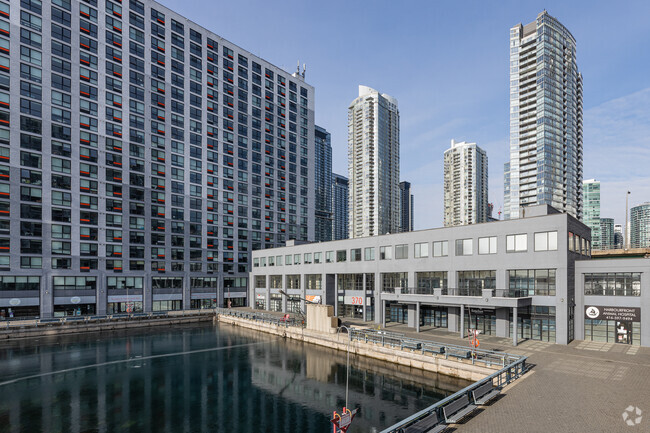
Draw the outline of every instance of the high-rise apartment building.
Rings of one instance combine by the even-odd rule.
[[[359,86],[359,96],[350,105],[348,111],[348,152],[349,194],[349,234],[351,238],[398,232],[400,223],[399,180],[400,176],[399,141],[399,114],[396,99],[366,86]]]
[[[488,161],[486,153],[476,143],[458,142],[452,139],[450,148],[444,152],[444,223],[445,227],[488,222]]]
[[[315,241],[328,241],[332,240],[333,221],[332,202],[332,158],[331,135],[327,130],[316,125],[315,130],[315,204]]]
[[[509,188],[505,188],[504,201],[504,214],[506,219],[520,217],[520,207],[537,204],[547,204],[581,219],[582,215],[582,178],[583,148],[582,78],[576,62],[576,42],[567,28],[545,11],[540,13],[535,21],[526,25],[519,24],[510,29],[510,150],[510,163],[505,178]]]
[[[624,241],[622,224],[614,224],[614,248],[617,249],[622,249],[624,244]]]
[[[414,201],[413,194],[411,194],[411,182],[403,181],[399,183],[400,193],[400,232],[414,231]]]
[[[348,206],[349,201],[348,197],[349,183],[347,178],[343,176],[333,173],[333,195],[332,193],[333,200],[332,206],[333,212],[333,240],[348,239],[349,230],[348,217],[349,217]]]
[[[54,0],[50,1],[1,0],[0,9],[0,309],[12,309],[12,314],[43,317],[71,314],[93,314],[211,307],[217,305],[245,305],[251,250],[283,245],[286,239],[310,240],[314,239],[314,90],[298,72],[292,75],[151,0]]]
[[[629,242],[630,248],[650,248],[650,202],[647,202],[631,208],[630,211],[629,236]]]
[[[601,229],[600,206],[600,182],[594,179],[584,180],[582,189],[583,193],[583,217],[581,221],[591,229],[592,249],[596,250],[601,249],[608,249],[602,247],[601,240]]]
[[[600,249],[604,250],[611,249],[615,248],[614,218],[600,218],[600,225],[599,229],[600,241]],[[592,249],[593,247],[593,237],[594,233],[592,229]]]

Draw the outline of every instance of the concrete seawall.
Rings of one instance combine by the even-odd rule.
[[[216,318],[219,322],[276,335],[283,337],[331,348],[342,351],[347,351],[349,346],[350,353],[415,368],[473,381],[482,379],[499,370],[501,366],[488,367],[481,365],[473,365],[470,360],[464,360],[453,358],[445,359],[444,355],[425,354],[407,349],[402,349],[359,341],[353,341],[349,343],[347,334],[317,332],[301,328],[280,326],[273,324],[260,322],[232,316],[219,314]]]
[[[129,320],[125,319],[112,321],[88,322],[81,321],[55,322],[35,326],[35,323],[25,323],[24,326],[16,326],[15,324],[8,328],[3,328],[0,323],[0,341],[8,341],[26,338],[30,338],[46,336],[54,336],[93,332],[106,332],[120,330],[145,328],[156,326],[172,326],[182,324],[210,321],[214,321],[214,314],[199,314],[195,315],[178,315],[163,317],[154,317],[140,318]]]

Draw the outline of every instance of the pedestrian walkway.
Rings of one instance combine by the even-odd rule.
[[[572,433],[583,432],[650,432],[650,348],[617,344],[575,340],[567,346],[533,340],[524,340],[514,348],[511,339],[484,335],[479,337],[481,349],[495,350],[528,356],[528,363],[533,367],[528,373],[505,389],[503,394],[488,407],[484,407],[462,423],[449,427],[446,432],[456,431],[460,433],[471,432],[525,433],[546,432]],[[403,324],[389,323],[385,329],[391,332],[401,333],[408,337],[459,345],[468,345],[468,340],[454,333],[439,328],[423,327],[419,333]],[[343,319],[344,324],[365,327],[377,328],[377,324],[351,319]],[[640,419],[636,407],[643,411]]]
[[[526,339],[514,348],[510,339],[490,336],[479,336],[481,349],[501,350],[509,353],[526,355],[533,368],[525,376],[508,387],[500,398],[463,423],[450,427],[446,431],[469,432],[627,432],[650,432],[650,348],[609,343],[575,341],[566,346]],[[467,339],[461,339],[458,334],[438,329],[428,329],[418,333],[405,325],[388,323],[387,331],[402,333],[406,336],[461,345],[468,344]],[[624,420],[624,414],[629,406],[640,409],[644,412],[639,424],[631,427],[626,423],[639,421],[639,417],[628,411]],[[344,320],[351,324],[362,326],[373,326],[373,324],[355,320]]]

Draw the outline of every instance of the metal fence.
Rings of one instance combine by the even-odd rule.
[[[125,313],[105,315],[71,316],[36,319],[13,319],[0,322],[0,330],[9,329],[37,328],[47,326],[59,326],[67,324],[77,324],[81,325],[86,324],[125,321],[135,321],[162,318],[189,317],[194,316],[215,315],[214,309],[201,309],[197,310],[164,311],[143,313]]]
[[[306,322],[302,315],[297,316],[288,314],[283,315],[285,316],[279,316],[266,313],[244,311],[222,308],[216,308],[215,310],[217,314],[225,315],[242,318],[249,320],[281,326],[287,327],[291,326],[304,327]]]

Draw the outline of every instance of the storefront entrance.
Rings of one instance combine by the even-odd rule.
[[[421,307],[421,315],[420,322],[421,326],[431,326],[435,328],[448,328],[448,314],[447,307],[439,307],[423,305]]]
[[[606,342],[623,344],[640,345],[641,339],[641,329],[640,322],[628,321],[600,320],[596,319],[585,319],[585,334],[584,339],[588,341]]]
[[[404,304],[391,303],[387,303],[386,308],[386,322],[407,324],[408,320],[408,305]]]
[[[465,329],[475,329],[481,332],[479,334],[488,335],[496,335],[496,319],[495,310],[470,309],[472,310],[466,310],[465,315]]]

